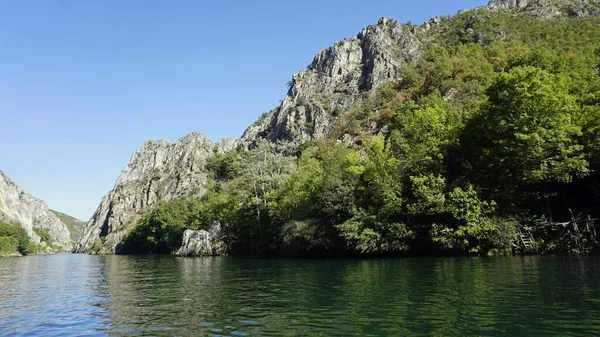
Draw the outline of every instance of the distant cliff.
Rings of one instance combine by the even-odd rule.
[[[11,223],[20,225],[40,248],[40,252],[67,252],[72,250],[72,244],[70,234],[66,225],[60,221],[58,217],[48,209],[48,206],[42,201],[27,193],[7,176],[4,172],[0,171],[0,220]],[[46,230],[50,236],[52,241],[51,247],[42,241],[40,237],[35,230]]]
[[[87,221],[83,221],[75,218],[66,214],[53,210],[49,210],[53,213],[66,225],[69,231],[71,239],[74,246],[78,242],[87,223]]]

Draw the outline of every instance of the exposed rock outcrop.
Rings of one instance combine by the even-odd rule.
[[[146,141],[132,156],[129,162],[118,178],[114,187],[102,200],[99,206],[88,223],[75,249],[76,253],[89,251],[92,246],[102,244],[102,253],[114,253],[115,247],[135,222],[137,214],[141,211],[147,209],[159,201],[167,201],[177,197],[193,196],[202,196],[206,191],[208,177],[204,167],[207,161],[217,150],[224,151],[235,146],[235,140],[224,141],[217,147],[206,137],[198,133],[192,133],[175,142],[164,140],[154,140]]]
[[[239,138],[224,138],[217,141],[214,148],[214,152],[222,154],[225,153],[229,152],[236,149],[239,144]]]
[[[287,141],[298,143],[326,136],[332,128],[340,113],[358,102],[379,84],[400,78],[402,65],[420,58],[421,42],[408,25],[403,25],[392,19],[381,18],[377,24],[364,28],[357,36],[337,42],[332,46],[319,52],[308,68],[293,76],[289,90],[279,107],[260,116],[256,122],[249,126],[242,137],[242,145],[251,143],[258,138],[265,138],[271,141]]]
[[[586,17],[592,15],[596,15],[600,14],[600,0],[491,0],[488,5],[488,9],[495,11],[509,11],[525,12],[535,17],[546,18],[552,18],[564,15],[572,17]]]
[[[226,250],[225,246],[221,239],[221,228],[219,224],[215,223],[211,227],[209,231],[203,230],[186,230],[184,233],[181,247],[175,253],[175,255],[182,256],[216,256],[225,254]]]
[[[49,210],[47,205],[42,201],[27,193],[7,176],[4,172],[0,171],[0,220],[20,225],[27,233],[31,237],[32,241],[38,244],[42,253],[64,252],[71,251],[72,245],[69,232],[66,225],[60,221],[58,217]],[[52,245],[50,246],[41,241],[40,236],[36,233],[35,229],[46,229],[52,240]]]
[[[296,144],[325,137],[329,134],[339,119],[350,109],[373,95],[380,84],[402,79],[404,64],[417,62],[425,51],[427,44],[441,34],[452,34],[456,28],[448,25],[451,19],[447,17],[435,17],[420,27],[381,17],[377,24],[365,28],[354,37],[342,40],[318,53],[307,68],[294,75],[289,84],[289,90],[278,107],[261,115],[254,123],[247,128],[240,139],[225,139],[213,144],[205,137],[199,134],[191,134],[174,143],[166,140],[145,142],[134,154],[113,188],[102,200],[100,205],[89,222],[76,248],[76,252],[84,252],[101,245],[104,253],[113,253],[116,246],[131,227],[140,211],[147,209],[157,202],[185,196],[200,196],[205,193],[209,177],[204,169],[207,161],[214,153],[225,153],[236,148],[250,148],[259,139],[265,139],[273,142],[282,141]],[[559,16],[583,17],[600,13],[600,0],[491,0],[487,7],[480,7],[479,11],[501,11],[511,13],[526,13],[538,18],[551,18]],[[210,251],[210,232],[188,232],[181,255],[187,255]],[[451,100],[456,91],[450,90],[442,94],[446,100]],[[350,135],[342,135],[342,141],[349,144],[353,141]],[[467,25],[465,32],[472,35],[478,33]],[[509,34],[501,30],[499,40]],[[474,16],[473,20],[486,19]]]

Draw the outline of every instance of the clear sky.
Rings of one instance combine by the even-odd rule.
[[[42,0],[20,1],[0,0],[0,169],[34,196],[43,200],[52,208],[88,221],[103,195],[112,188],[118,175],[138,146],[146,139],[177,139],[192,131],[202,132],[214,141],[222,137],[237,136],[263,112],[272,109],[285,94],[287,81],[297,72],[308,65],[318,51],[343,38],[356,35],[364,26],[376,23],[380,16],[421,24],[435,15],[454,14],[457,10],[486,4],[487,0],[431,0],[411,1],[389,0],[314,0],[292,1],[258,0],[223,0],[215,1],[191,0]]]

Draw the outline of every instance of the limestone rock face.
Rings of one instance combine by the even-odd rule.
[[[241,138],[221,140],[214,144],[201,134],[191,134],[174,143],[169,141],[147,141],[136,151],[118,179],[113,189],[104,197],[95,213],[88,223],[83,234],[76,247],[76,252],[83,252],[102,244],[104,253],[113,253],[116,246],[134,223],[140,211],[147,209],[159,201],[166,201],[179,197],[204,195],[209,178],[205,169],[208,158],[216,153],[225,153],[232,150],[252,148],[257,140],[264,139],[273,142],[284,142],[295,145],[308,141],[326,137],[348,110],[374,95],[377,87],[381,84],[403,78],[403,65],[418,61],[430,42],[434,40],[438,32],[455,31],[455,27],[446,25],[447,17],[431,18],[420,28],[382,17],[377,24],[369,26],[353,37],[339,41],[318,53],[307,68],[294,75],[289,83],[289,90],[278,107],[263,114],[247,128]],[[539,18],[563,16],[582,17],[600,13],[600,0],[492,0],[481,11],[500,11],[530,15]],[[188,232],[181,251],[181,255],[201,255],[209,251],[210,233],[199,231]],[[350,135],[341,135],[341,141],[350,145],[353,141]],[[442,94],[446,100],[452,100],[455,91],[450,90]],[[468,34],[476,34],[471,26],[464,29]],[[486,19],[474,16],[473,20]]]
[[[226,153],[232,151],[236,149],[239,143],[239,139],[237,138],[225,138],[218,140],[216,144],[215,145],[214,151],[221,154]]]
[[[491,0],[488,5],[488,8],[492,10],[501,10],[520,9],[525,8],[528,4],[528,0]]]
[[[381,83],[401,78],[401,65],[419,59],[421,52],[421,42],[409,27],[387,18],[381,18],[377,24],[365,28],[355,37],[339,41],[332,46],[319,52],[308,67],[293,76],[288,93],[277,108],[260,116],[257,121],[247,128],[241,140],[242,145],[250,143],[259,138],[263,138],[273,141],[284,141],[299,143],[326,136],[332,128],[334,122],[343,111],[360,101]]]
[[[11,223],[20,224],[35,243],[39,244],[42,253],[66,252],[73,250],[69,232],[66,225],[59,220],[57,216],[50,211],[44,202],[27,193],[10,179],[4,172],[0,171],[0,220]],[[52,246],[46,245],[35,232],[35,229],[46,229],[52,238]]]
[[[102,253],[114,253],[116,246],[133,226],[140,211],[145,210],[160,201],[167,201],[177,197],[194,196],[202,196],[206,191],[208,177],[204,167],[207,161],[217,150],[214,144],[206,137],[198,133],[192,133],[175,142],[164,140],[154,140],[146,141],[132,156],[129,162],[118,178],[114,187],[102,200],[99,206],[87,224],[83,233],[75,248],[76,253],[89,251],[92,246],[102,244]],[[224,151],[234,146],[231,141],[224,141],[219,148]]]
[[[223,255],[226,251],[224,243],[221,240],[221,235],[220,233],[221,229],[219,224],[212,224],[210,231],[202,230],[186,230],[183,237],[182,244],[175,254],[179,256],[214,256]]]
[[[572,17],[585,17],[600,14],[600,0],[491,0],[488,5],[488,9],[495,11],[510,11],[525,12],[535,17],[544,18],[552,18],[564,15]]]

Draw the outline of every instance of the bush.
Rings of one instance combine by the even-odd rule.
[[[5,253],[13,253],[18,252],[24,255],[36,254],[37,250],[37,245],[31,241],[26,231],[18,225],[12,225],[4,222],[0,222],[0,252]]]
[[[40,237],[41,241],[45,243],[49,246],[52,246],[52,238],[50,234],[49,233],[48,229],[44,228],[34,228],[35,233]]]
[[[97,254],[102,250],[103,246],[102,241],[98,239],[96,239],[93,244],[91,248],[90,247],[90,252],[96,254]]]
[[[16,252],[17,250],[17,243],[14,239],[14,238],[6,236],[0,236],[0,253],[7,253]]]
[[[201,216],[203,208],[201,200],[196,198],[182,198],[164,202],[160,202],[142,216],[138,221],[135,227],[126,237],[117,249],[117,253],[150,253],[167,254],[176,250],[180,247],[183,236],[183,232],[187,229],[201,229],[202,220]]]

